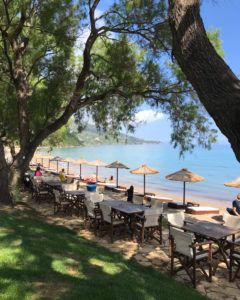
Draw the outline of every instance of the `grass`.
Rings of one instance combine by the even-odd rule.
[[[124,260],[119,254],[110,252],[106,249],[99,246],[78,236],[73,232],[63,227],[47,224],[31,211],[22,211],[4,212],[0,211],[0,299],[14,299],[19,300],[24,299],[62,299],[66,300],[77,299],[102,299],[107,300],[124,299],[143,300],[162,299],[185,299],[206,299],[190,287],[181,284],[149,267],[144,267],[132,260]]]

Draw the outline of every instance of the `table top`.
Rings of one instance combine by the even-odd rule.
[[[110,206],[114,209],[126,214],[132,214],[141,213],[144,211],[145,207],[142,205],[135,204],[124,201],[116,200],[108,200],[103,202]]]
[[[67,194],[74,195],[84,195],[85,193],[86,192],[82,189],[83,190],[74,190],[66,191],[65,189],[65,193]]]
[[[193,232],[196,234],[202,235],[209,238],[214,240],[218,240],[226,238],[226,237],[237,233],[240,232],[240,229],[237,229],[226,226],[219,224],[206,221],[199,221],[192,223],[188,223],[182,228],[185,230]]]

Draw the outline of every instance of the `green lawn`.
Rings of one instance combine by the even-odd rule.
[[[124,260],[119,254],[113,253],[93,243],[79,237],[73,232],[63,227],[47,224],[31,211],[27,212],[16,212],[8,213],[0,211],[0,299],[12,299],[16,300],[27,299],[62,299],[66,300],[75,299],[102,299],[106,300],[123,299],[131,299],[136,300],[145,299],[149,300],[154,299],[185,299],[206,299],[191,288],[178,283],[169,277],[161,274],[151,268],[146,268],[133,261]]]

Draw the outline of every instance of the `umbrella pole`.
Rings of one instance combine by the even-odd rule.
[[[67,174],[69,174],[69,163],[68,161],[67,170]]]
[[[183,185],[183,205],[185,205],[185,187],[186,183],[184,180]]]
[[[57,161],[57,173],[58,171],[58,159]]]
[[[41,158],[41,163],[43,168],[43,158]]]
[[[81,163],[80,165],[80,181],[81,179]]]
[[[98,180],[98,166],[96,166],[96,183]]]
[[[117,167],[117,171],[116,184],[118,188],[118,169]]]
[[[50,160],[49,158],[48,165],[49,170],[50,168]]]
[[[144,197],[145,195],[145,173],[144,175]]]

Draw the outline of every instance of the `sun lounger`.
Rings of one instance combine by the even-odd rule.
[[[148,201],[155,200],[159,202],[164,203],[172,202],[173,200],[173,199],[169,197],[157,196],[150,196],[146,195],[146,198]]]
[[[204,206],[201,206],[197,207],[187,207],[186,209],[186,213],[197,215],[212,214],[219,214],[219,209],[217,208]]]

